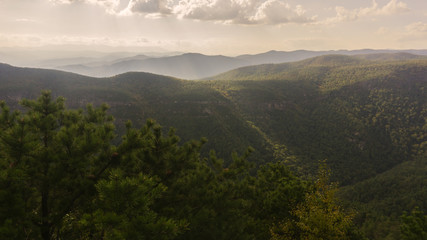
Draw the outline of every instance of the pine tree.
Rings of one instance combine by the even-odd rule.
[[[337,190],[337,185],[329,183],[330,172],[323,163],[319,168],[318,178],[314,186],[314,190],[307,194],[304,202],[297,205],[291,212],[294,218],[283,221],[275,226],[271,228],[272,240],[282,240],[293,239],[310,240],[327,239],[331,240],[362,239],[362,237],[354,230],[352,220],[352,215],[345,212],[337,203],[334,195]]]
[[[24,100],[20,103],[26,110],[25,114],[18,112],[11,113],[6,105],[2,102],[0,141],[1,153],[0,157],[1,165],[0,184],[6,187],[1,190],[0,201],[3,206],[9,206],[11,211],[0,212],[0,225],[17,228],[15,232],[5,231],[11,228],[2,228],[0,234],[5,237],[18,238],[33,238],[52,239],[58,236],[64,217],[77,208],[83,208],[88,198],[95,193],[94,185],[104,172],[114,161],[114,148],[110,143],[114,136],[114,126],[112,122],[112,117],[106,114],[107,106],[103,105],[96,109],[88,105],[85,112],[81,110],[65,110],[64,99],[60,97],[53,101],[50,91],[43,91],[41,96],[36,100]]]
[[[119,169],[114,169],[110,171],[108,179],[100,180],[96,185],[98,195],[94,202],[95,206],[91,212],[85,213],[81,219],[74,223],[72,231],[68,233],[67,239],[136,239],[153,239],[166,240],[175,238],[186,227],[185,223],[162,217],[152,210],[153,203],[166,191],[166,187],[153,177],[149,177],[142,174],[132,177],[125,177],[123,171]]]
[[[129,121],[126,125],[127,131],[117,147],[110,143],[115,137],[112,117],[107,115],[107,105],[95,109],[89,104],[85,110],[66,110],[63,98],[52,99],[50,92],[45,91],[36,101],[25,100],[21,102],[26,112],[11,112],[5,104],[1,102],[0,127],[0,225],[0,239],[7,239],[209,239],[268,239],[268,227],[277,219],[290,219],[292,206],[302,201],[307,189],[306,183],[295,176],[281,163],[269,164],[258,171],[256,175],[249,174],[254,165],[246,161],[252,147],[242,156],[232,153],[232,163],[226,166],[213,150],[209,157],[200,157],[200,150],[206,140],[186,142],[182,144],[172,128],[166,136],[160,125],[149,119],[141,129],[134,129]]]
[[[251,210],[251,214],[255,219],[254,231],[258,239],[268,239],[270,236],[269,228],[278,221],[285,221],[291,219],[291,214],[290,213],[295,206],[303,201],[305,194],[308,190],[308,182],[304,181],[297,177],[292,173],[284,162],[277,162],[275,163],[270,163],[260,167],[254,180],[251,197],[250,198],[253,202]]]
[[[249,239],[245,232],[248,214],[244,210],[245,200],[240,190],[251,165],[246,160],[247,154],[240,156],[233,154],[233,163],[225,168],[223,160],[216,157],[214,152],[207,158],[200,157],[200,150],[206,140],[188,142],[181,145],[172,128],[167,135],[163,134],[161,126],[152,120],[148,120],[145,126],[140,129],[133,128],[131,124],[127,123],[127,132],[124,137],[122,144],[118,147],[118,151],[121,156],[121,167],[127,175],[134,176],[141,172],[147,175],[155,177],[167,188],[153,205],[153,210],[163,217],[177,221],[185,229],[176,239]]]

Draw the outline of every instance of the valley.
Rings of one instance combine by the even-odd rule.
[[[426,177],[427,141],[427,57],[406,53],[374,53],[376,54],[323,55],[292,62],[244,66],[266,62],[249,56],[240,56],[238,60],[229,58],[229,62],[218,56],[215,71],[208,72],[213,63],[196,60],[201,65],[192,65],[194,75],[177,75],[183,78],[200,80],[188,80],[142,72],[127,72],[133,68],[123,68],[124,73],[115,76],[98,78],[55,70],[15,67],[0,63],[0,98],[12,108],[19,108],[18,103],[22,98],[35,99],[43,89],[51,89],[53,97],[64,96],[68,108],[81,108],[90,103],[96,106],[106,103],[110,106],[109,113],[113,114],[120,137],[125,131],[125,123],[130,119],[136,127],[143,126],[147,119],[154,119],[162,125],[165,133],[173,126],[183,142],[195,139],[207,138],[208,142],[203,146],[201,154],[206,157],[213,148],[226,165],[231,163],[231,153],[235,151],[241,154],[250,146],[256,150],[247,159],[257,165],[282,160],[299,176],[305,179],[313,179],[320,161],[325,161],[332,172],[332,180],[340,184],[339,196],[342,202],[360,213],[356,218],[358,225],[370,239],[399,239],[398,218],[404,211],[411,211],[416,205],[425,211],[427,207]],[[189,67],[169,63],[182,70]],[[163,75],[173,75],[172,72],[163,71]],[[110,67],[97,69],[102,72]]]

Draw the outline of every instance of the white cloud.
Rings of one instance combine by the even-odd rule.
[[[0,45],[4,47],[15,47],[26,46],[37,47],[42,46],[43,42],[43,40],[38,36],[25,34],[25,35],[2,34],[1,34],[0,35]]]
[[[402,13],[410,11],[410,9],[408,8],[406,3],[399,1],[401,2],[397,2],[396,0],[391,0],[389,3],[382,8],[381,9],[377,9],[375,13],[377,15],[390,15]],[[374,1],[375,3],[375,0]]]
[[[291,7],[289,4],[282,0],[209,0],[182,0],[174,8],[174,13],[180,18],[185,18],[201,20],[209,20],[220,21],[226,23],[251,24],[270,24],[295,23],[305,23],[314,21],[316,17],[309,17],[305,15],[306,11],[300,4],[295,7]]]
[[[55,4],[70,4],[75,1],[71,0],[49,0],[49,2],[51,2]]]
[[[347,21],[353,21],[357,19],[358,19],[358,15],[357,11],[352,11],[340,6],[338,6],[335,8],[336,14],[336,16],[332,18],[327,19],[325,22],[327,23],[331,23]]]
[[[250,1],[222,0],[180,0],[177,5],[174,6],[173,12],[180,18],[184,18],[202,20],[217,20],[219,21],[236,20],[243,22],[246,20],[243,18],[239,20],[242,16],[251,3]]]
[[[372,2],[372,6],[364,8],[361,8],[350,10],[340,6],[335,7],[336,16],[331,18],[326,19],[323,23],[329,24],[330,23],[335,23],[347,21],[354,21],[362,17],[369,16],[379,16],[399,14],[404,13],[410,11],[406,3],[401,1],[397,2],[397,0],[392,0],[382,7],[379,7],[377,2],[374,0]]]
[[[420,22],[417,22],[410,24],[406,26],[406,29],[408,33],[415,34],[423,34],[427,33],[427,23]]]
[[[25,46],[30,47],[37,47],[49,45],[70,45],[93,46],[104,46],[119,47],[142,46],[151,46],[155,44],[155,42],[143,37],[129,38],[116,38],[104,37],[70,36],[66,35],[54,36],[45,35],[23,34],[0,34],[0,45],[8,47],[21,47]]]
[[[191,19],[205,21],[217,21],[225,23],[250,24],[272,24],[295,23],[303,23],[314,22],[317,16],[307,16],[306,11],[301,5],[293,6],[289,5],[285,0],[129,0],[49,0],[57,4],[84,3],[96,5],[106,8],[107,13],[124,16],[130,16],[135,14],[144,15],[150,18],[155,18],[172,15],[181,19]],[[118,7],[128,2],[127,7],[119,11]]]
[[[31,23],[36,23],[37,21],[32,19],[24,18],[19,18],[14,20],[16,21],[14,22],[18,22]]]
[[[309,15],[302,5],[291,6],[286,0],[48,0],[51,2],[58,4],[85,3],[99,6],[104,8],[106,12],[110,14],[123,16],[142,15],[148,18],[161,18],[167,16],[171,16],[182,19],[191,19],[203,21],[213,21],[225,23],[242,24],[274,24],[297,23],[301,24],[306,23],[318,23],[327,24],[350,21],[354,21],[367,16],[382,16],[398,14],[410,11],[406,3],[398,0],[391,0],[381,7],[375,0],[373,0],[371,6],[353,9],[348,9],[341,6],[336,6],[335,11],[336,15],[319,22],[316,15]]]
[[[123,15],[131,15],[135,13],[149,14],[153,15],[154,14],[170,14],[171,12],[171,8],[172,2],[168,0],[130,0],[130,1],[126,9],[125,9],[118,14]]]
[[[419,46],[418,48],[425,48],[425,41],[427,38],[427,23],[425,22],[414,22],[405,26],[405,31],[403,31],[399,32],[399,38],[397,38],[401,43],[405,43],[410,44],[410,48],[417,48],[417,45]]]
[[[118,6],[120,5],[121,0],[48,0],[51,2],[55,4],[65,4],[80,3],[84,3],[101,6],[101,7],[105,8],[106,12],[110,14],[115,14]]]
[[[259,6],[254,16],[250,18],[250,21],[257,23],[277,24],[290,22],[299,23],[304,23],[311,22],[315,21],[315,16],[310,18],[305,16],[305,11],[301,5],[297,5],[294,9],[288,4],[278,0],[268,0]]]

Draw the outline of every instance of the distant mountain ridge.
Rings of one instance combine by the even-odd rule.
[[[338,66],[343,67],[347,65],[361,65],[378,64],[378,62],[393,62],[422,59],[427,59],[427,56],[423,55],[419,55],[403,52],[399,52],[395,53],[380,53],[351,55],[340,55],[336,54],[332,55],[322,55],[295,62],[289,62],[277,64],[263,64],[251,66],[246,66],[228,71],[205,79],[203,80],[266,80],[292,78],[292,75],[302,69],[308,67],[317,67],[321,68]]]
[[[149,57],[142,59],[138,57],[132,57],[121,60],[117,60],[113,63],[92,67],[85,64],[68,65],[56,67],[57,69],[76,73],[84,75],[98,77],[107,77],[129,72],[149,72],[157,74],[170,76],[185,79],[198,79],[214,75],[240,67],[250,65],[248,61],[241,59],[223,56],[219,55],[215,56],[208,56],[196,53],[186,53],[178,56],[158,57]]]
[[[271,51],[263,53],[251,55],[247,54],[234,57],[229,57],[221,55],[205,55],[198,53],[186,53],[172,56],[156,57],[151,57],[143,55],[137,55],[133,57],[127,57],[108,62],[83,62],[79,64],[61,65],[52,66],[53,68],[89,76],[98,77],[108,77],[127,72],[147,72],[191,80],[209,77],[237,68],[247,66],[263,64],[282,63],[298,61],[314,57],[333,54],[348,55],[373,54],[392,54],[401,52],[418,55],[427,55],[427,50],[378,50],[365,49],[361,50],[347,50],[313,51],[302,50],[292,51]]]

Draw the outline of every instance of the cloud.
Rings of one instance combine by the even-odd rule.
[[[14,22],[18,22],[31,23],[36,23],[37,21],[32,19],[24,18],[19,18],[14,20],[16,21]]]
[[[398,40],[403,43],[411,43],[410,47],[412,48],[416,48],[416,46],[417,42],[420,47],[418,48],[424,48],[425,46],[425,40],[427,37],[427,23],[425,22],[414,22],[405,26],[405,31],[403,31],[399,32],[399,36]]]
[[[307,17],[303,14],[306,12],[301,5],[297,5],[294,9],[288,4],[281,1],[275,0],[268,0],[259,6],[257,10],[255,15],[249,19],[251,21],[255,23],[277,24],[290,22],[299,23],[306,23],[315,21],[315,17]]]
[[[295,23],[306,23],[315,21],[315,16],[309,17],[305,15],[306,11],[300,4],[295,7],[291,7],[289,4],[282,0],[199,0],[182,0],[173,8],[173,12],[180,18],[184,18],[202,20],[209,20],[218,21],[226,23],[249,24],[272,24]]]
[[[51,2],[55,4],[66,4],[81,3],[85,3],[100,6],[104,8],[105,8],[106,12],[110,14],[114,14],[117,12],[117,8],[123,0],[49,0],[49,2]]]
[[[246,21],[244,17],[241,16],[245,14],[246,9],[249,8],[252,3],[250,1],[226,0],[180,0],[177,5],[175,5],[173,10],[174,14],[176,14],[178,18],[184,18],[202,20],[229,21],[233,21],[244,22]]]
[[[391,0],[389,3],[382,8],[381,9],[377,9],[374,13],[377,15],[389,15],[398,14],[410,11],[410,9],[408,8],[406,3],[402,2],[398,2],[395,0]],[[374,0],[374,4],[375,2],[375,0]]]
[[[316,21],[316,16],[307,16],[306,11],[301,5],[291,6],[284,0],[125,0],[49,0],[52,2],[58,4],[85,3],[101,6],[105,8],[108,13],[121,16],[142,15],[149,17],[154,17],[173,16],[180,19],[190,19],[204,21],[213,21],[225,23],[244,24],[273,24],[296,23],[308,23]],[[122,10],[118,10],[119,6],[127,3],[127,6]]]
[[[146,14],[162,14],[167,15],[171,13],[172,1],[166,0],[130,0],[128,5],[124,10],[120,11],[119,15],[131,15],[135,13]]]
[[[382,7],[379,7],[376,1],[374,0],[372,2],[372,6],[364,8],[361,8],[350,10],[340,6],[335,7],[336,16],[331,18],[326,19],[323,23],[329,24],[330,23],[335,23],[347,21],[354,21],[362,17],[369,16],[382,16],[399,14],[411,11],[407,6],[407,4],[401,1],[397,2],[397,0],[392,0]]]
[[[93,46],[103,46],[120,47],[143,46],[154,46],[155,42],[143,37],[129,38],[111,38],[102,36],[102,37],[71,36],[63,35],[59,36],[27,34],[0,34],[0,45],[10,47],[16,46],[17,47],[21,46],[36,47],[51,45],[70,45]]]
[[[364,8],[350,9],[340,6],[335,7],[336,16],[318,22],[316,15],[309,15],[302,5],[291,6],[286,0],[48,0],[52,3],[59,4],[84,3],[103,7],[108,14],[124,16],[141,15],[150,18],[159,18],[167,16],[171,16],[180,19],[190,19],[204,21],[213,21],[231,24],[266,24],[275,25],[289,23],[296,23],[300,24],[311,23],[317,23],[328,24],[349,21],[355,21],[362,17],[371,16],[382,16],[398,14],[410,11],[406,3],[398,0],[391,0],[386,4],[381,6],[374,0],[372,1],[372,5]]]
[[[420,22],[416,22],[411,24],[410,24],[406,26],[406,29],[409,34],[426,34],[427,32],[427,23]]]
[[[49,2],[56,4],[70,4],[75,1],[72,0],[49,0]]]

